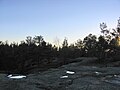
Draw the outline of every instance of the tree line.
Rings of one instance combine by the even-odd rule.
[[[67,60],[72,59],[74,59],[80,57],[96,57],[99,59],[98,63],[102,62],[106,62],[106,58],[111,58],[111,61],[107,61],[107,62],[111,62],[118,61],[120,60],[120,20],[119,18],[117,27],[116,29],[112,29],[112,31],[108,30],[107,27],[106,23],[101,23],[100,25],[101,33],[102,33],[101,35],[97,37],[96,35],[90,34],[83,39],[84,40],[78,39],[75,44],[68,45],[68,41],[67,38],[64,39],[61,47],[58,47],[49,43],[44,40],[43,36],[40,35],[35,37],[27,36],[26,39],[19,44],[14,42],[15,43],[8,44],[7,40],[6,42],[0,41],[0,71],[11,72],[23,73],[32,68],[46,68],[52,66],[59,66],[67,63]]]

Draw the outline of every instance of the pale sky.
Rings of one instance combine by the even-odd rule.
[[[99,24],[102,22],[106,22],[109,28],[115,28],[118,20],[120,16],[120,0],[0,0],[0,40],[3,41],[7,40],[11,42],[16,41],[14,42],[18,42],[26,39],[26,36],[30,36],[34,37],[36,35],[42,35],[47,42],[53,43],[56,37],[60,39],[61,43],[63,41],[64,37],[67,37],[70,43],[74,42],[78,39],[83,38],[89,34],[91,33],[94,34],[99,35],[100,33]]]

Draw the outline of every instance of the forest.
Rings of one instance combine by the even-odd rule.
[[[7,41],[3,42],[4,41],[0,41],[0,72],[11,73],[11,72],[20,73],[25,73],[31,69],[36,68],[41,68],[41,70],[44,70],[53,67],[58,67],[65,64],[69,63],[69,59],[74,59],[80,57],[97,57],[98,59],[97,63],[111,62],[120,61],[120,19],[119,19],[117,24],[117,28],[111,30],[107,29],[107,27],[106,23],[101,23],[100,25],[101,35],[99,36],[95,36],[97,35],[90,34],[83,39],[84,40],[79,39],[75,42],[77,43],[71,44],[69,46],[67,38],[64,38],[61,48],[55,45],[50,44],[50,43],[45,41],[43,36],[42,35],[31,37],[33,36],[27,36],[25,40],[21,41],[21,43],[19,44],[14,42],[14,43],[7,44],[9,43]]]

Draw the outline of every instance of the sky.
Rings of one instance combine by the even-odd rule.
[[[86,36],[91,33],[96,35],[100,35],[100,31],[99,24],[103,22],[106,22],[108,27],[111,28],[115,28],[117,24],[117,20],[119,19],[120,15],[120,0],[0,0],[0,40],[3,41],[7,40],[10,42],[19,42],[26,39],[26,36],[30,36],[34,37],[36,35],[41,35],[44,37],[45,41],[52,43],[56,40],[56,37],[61,42],[63,41],[66,36],[67,38],[69,43],[74,43],[77,39],[82,39]]]

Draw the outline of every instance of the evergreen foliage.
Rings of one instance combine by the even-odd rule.
[[[48,43],[44,40],[43,36],[36,36],[32,38],[31,36],[27,36],[24,42],[22,40],[20,44],[14,43],[8,44],[7,40],[6,42],[0,41],[0,71],[10,72],[23,73],[32,68],[46,68],[52,65],[61,65],[66,64],[68,59],[72,59],[80,57],[98,57],[101,62],[105,62],[106,58],[112,58],[112,61],[119,61],[120,59],[120,20],[119,18],[117,28],[115,29],[111,32],[107,29],[107,25],[104,23],[100,24],[100,28],[103,35],[101,35],[98,37],[95,35],[90,34],[83,39],[84,40],[78,39],[77,42],[74,44],[68,45],[68,41],[66,37],[62,43],[62,47],[59,47],[59,51],[58,48],[54,45],[53,47],[52,44]],[[57,64],[55,64],[55,60],[57,59]]]

